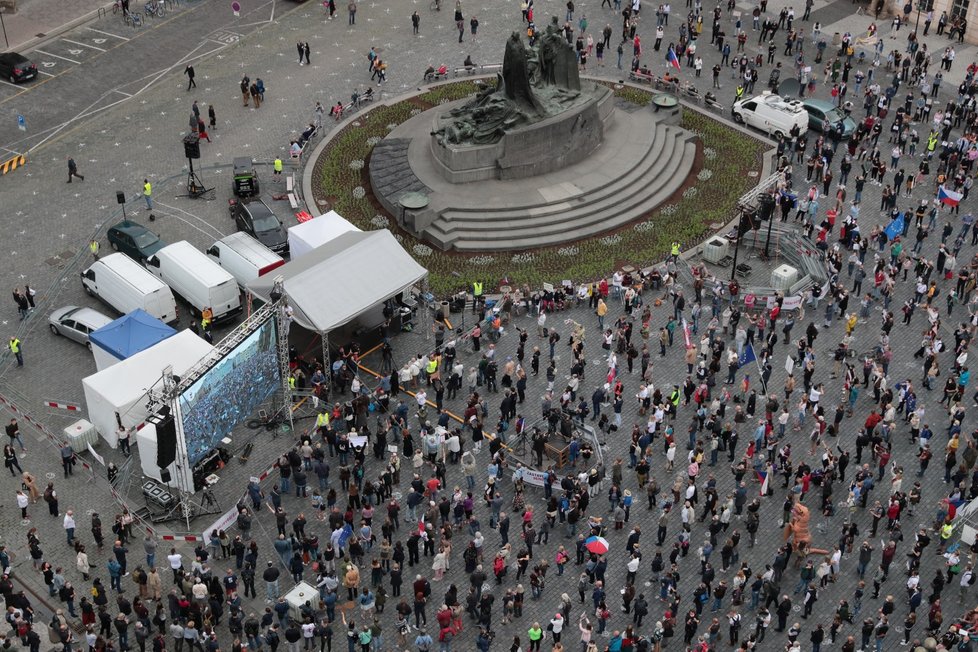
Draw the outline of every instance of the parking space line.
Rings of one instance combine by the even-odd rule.
[[[127,97],[132,97],[132,94],[117,89],[113,89],[113,92],[120,94]]]
[[[33,51],[43,55],[52,57],[63,60],[68,61],[77,65],[81,65],[81,62],[61,56],[53,54],[37,49]]]
[[[88,48],[96,50],[102,52],[106,52],[106,50],[102,48],[87,44],[71,40],[66,38],[62,38],[61,40],[69,43]]]
[[[38,71],[39,74],[43,74],[49,77],[55,77],[55,75],[54,74],[39,70]]]
[[[20,91],[21,87],[16,85],[16,84],[11,83],[4,80],[0,80],[0,83],[16,88]]]
[[[104,31],[89,27],[85,28],[94,32],[105,35],[109,36],[125,41],[129,41],[130,39],[126,37],[109,32]]]

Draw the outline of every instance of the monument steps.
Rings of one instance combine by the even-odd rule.
[[[490,208],[479,211],[464,209],[453,209],[442,214],[463,229],[472,230],[491,230],[497,228],[527,228],[527,211],[532,213],[532,227],[541,229],[553,225],[561,226],[578,214],[603,210],[628,199],[635,194],[643,192],[656,192],[659,186],[667,181],[663,174],[675,166],[675,154],[681,147],[679,131],[661,124],[656,130],[657,135],[645,156],[630,170],[595,189],[577,196],[567,196],[556,202],[501,209]]]
[[[577,196],[566,196],[549,203],[533,202],[521,207],[510,205],[496,209],[484,207],[480,210],[447,209],[427,228],[426,237],[446,247],[461,251],[506,251],[552,245],[594,236],[626,224],[653,210],[681,188],[694,165],[696,154],[696,140],[686,132],[664,124],[657,124],[654,137],[643,157],[627,172]]]
[[[548,229],[545,234],[532,227],[517,230],[509,229],[498,231],[493,234],[477,231],[455,231],[453,245],[456,251],[514,250],[554,245],[595,236],[617,228],[642,217],[663,203],[684,184],[695,160],[695,145],[689,142],[684,148],[683,165],[672,174],[669,181],[652,194],[638,193],[629,200],[602,210],[590,210],[585,214],[559,224],[560,229]]]

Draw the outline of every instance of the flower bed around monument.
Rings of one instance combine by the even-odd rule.
[[[539,287],[543,282],[558,283],[563,279],[581,280],[602,278],[622,263],[643,266],[664,259],[673,241],[680,241],[686,248],[694,246],[712,233],[711,224],[726,223],[732,218],[737,199],[755,184],[766,144],[728,127],[705,114],[686,108],[681,125],[700,136],[702,165],[698,165],[682,189],[660,208],[616,231],[568,245],[507,254],[445,253],[432,248],[398,227],[390,215],[388,226],[403,246],[429,270],[429,284],[435,295],[445,295],[477,277],[492,285],[505,277],[511,283]],[[331,208],[364,231],[383,227],[377,217],[386,214],[370,193],[369,158],[373,146],[390,131],[391,125],[401,124],[414,113],[473,94],[478,88],[470,80],[442,85],[389,106],[379,106],[356,117],[357,126],[348,125],[327,145],[313,166],[313,199],[319,207],[325,200]],[[638,88],[609,84],[620,100],[645,105],[651,100],[651,93]],[[571,246],[575,255],[567,255]]]

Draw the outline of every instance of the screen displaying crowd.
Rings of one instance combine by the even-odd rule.
[[[276,349],[276,322],[271,318],[258,328],[186,390],[180,397],[183,427],[190,464],[194,464],[229,435],[235,426],[253,414],[267,397],[280,386],[281,378]]]

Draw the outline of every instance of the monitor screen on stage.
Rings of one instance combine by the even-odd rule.
[[[223,438],[229,436],[235,426],[251,416],[272,393],[281,387],[281,377],[276,348],[277,336],[275,319],[268,319],[225,356],[216,363],[180,395],[179,400],[184,434],[190,463],[195,464],[211,450],[217,447]]]

